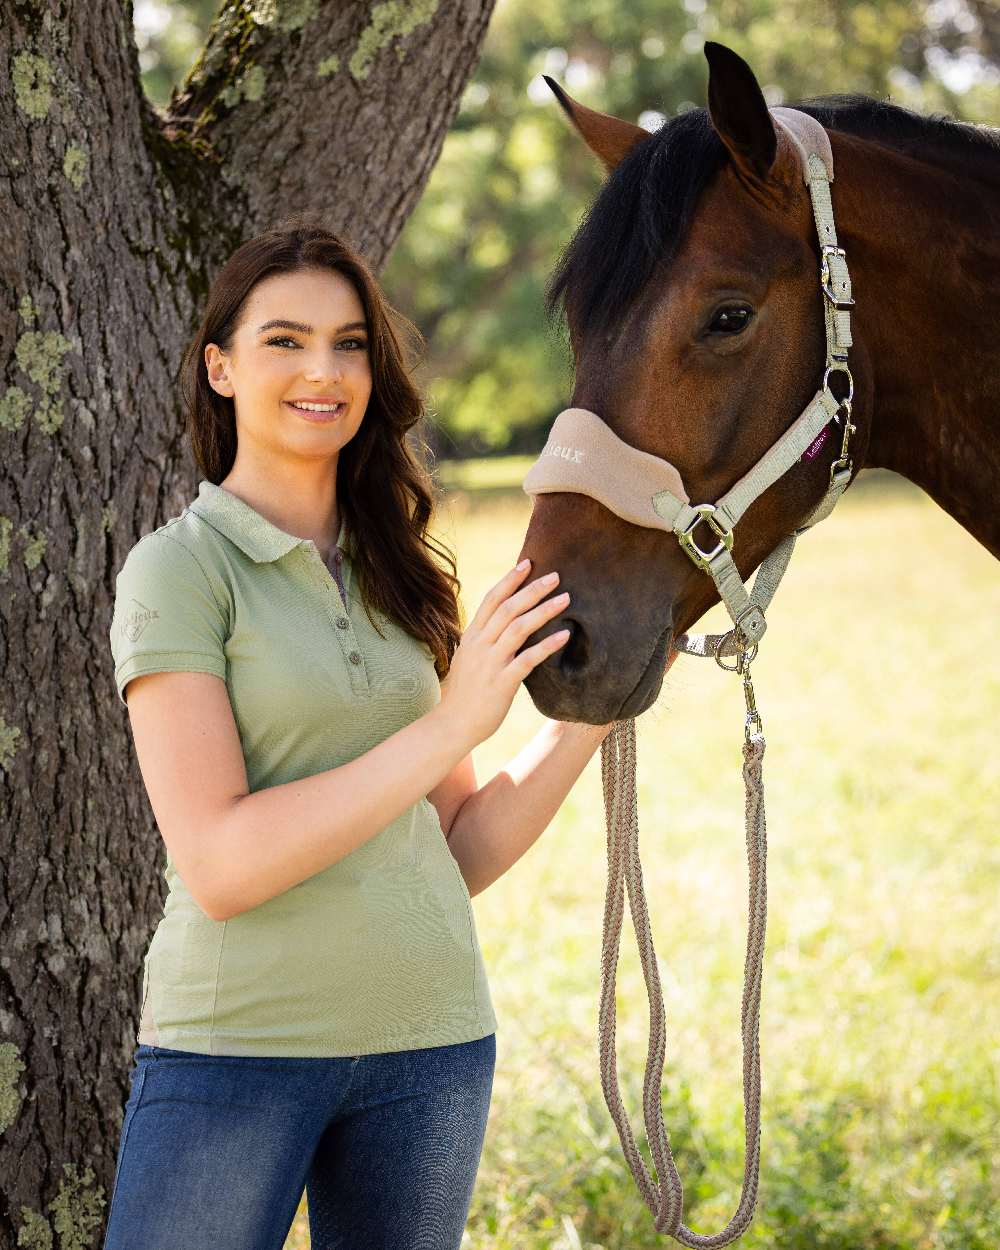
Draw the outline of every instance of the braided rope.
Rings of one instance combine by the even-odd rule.
[[[762,761],[766,743],[761,733],[750,734],[743,746],[749,892],[748,927],[742,1008],[743,1085],[745,1133],[744,1175],[740,1203],[730,1222],[714,1236],[695,1233],[683,1223],[683,1187],[674,1163],[663,1118],[660,1091],[665,1053],[665,1010],[643,887],[638,844],[635,719],[616,722],[602,742],[601,771],[607,822],[608,876],[602,947],[602,982],[599,1015],[600,1070],[604,1097],[619,1134],[626,1158],[642,1197],[653,1214],[656,1229],[686,1246],[713,1250],[738,1239],[751,1223],[757,1198],[760,1152],[760,1081],[759,1020],[766,921],[766,832],[762,780]],[[615,983],[624,907],[626,885],[649,1003],[650,1033],[643,1093],[643,1111],[649,1150],[659,1176],[655,1182],[638,1150],[619,1092],[615,1046],[616,1014]]]

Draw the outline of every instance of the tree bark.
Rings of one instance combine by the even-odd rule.
[[[196,491],[197,472],[185,441],[175,375],[212,275],[237,245],[292,210],[316,209],[380,271],[432,170],[480,51],[495,0],[246,0],[224,3],[196,66],[163,112],[142,95],[130,4],[2,0],[0,47],[7,70],[0,85],[0,240],[2,381],[0,390],[0,645],[5,673],[0,718],[0,1250],[24,1247],[83,1250],[102,1241],[136,1031],[143,954],[162,911],[164,850],[142,784],[124,711],[115,695],[108,635],[115,575],[138,538],[177,514]]]

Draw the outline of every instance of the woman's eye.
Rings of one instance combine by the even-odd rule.
[[[708,331],[727,334],[739,333],[747,327],[753,315],[753,309],[747,305],[725,307],[717,311],[708,327]]]
[[[279,336],[267,340],[267,345],[279,345],[287,343],[293,346],[298,346],[296,341],[287,336]],[[367,345],[365,339],[349,338],[341,341],[340,347],[345,343],[358,343],[360,350],[364,350]]]

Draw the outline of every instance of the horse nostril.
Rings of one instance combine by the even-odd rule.
[[[563,618],[559,623],[559,629],[567,628],[571,631],[568,640],[554,653],[561,671],[568,674],[576,673],[587,665],[589,653],[589,645],[586,632],[580,623],[572,618]]]

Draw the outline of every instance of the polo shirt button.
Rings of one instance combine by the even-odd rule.
[[[362,658],[359,652],[353,650],[349,655],[349,661],[356,665],[361,663]]]
[[[349,620],[345,617],[341,616],[336,619],[336,624],[338,628],[345,629],[349,627]]]

